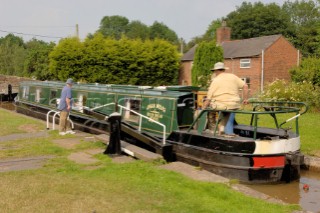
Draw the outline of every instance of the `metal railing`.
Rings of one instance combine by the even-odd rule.
[[[166,126],[163,124],[150,118],[135,111],[121,105],[117,104],[117,107],[120,107],[120,112],[119,112],[122,116],[122,113],[123,109],[131,112],[138,116],[139,116],[138,131],[141,132],[142,126],[142,119],[144,118],[150,122],[155,123],[157,124],[163,128],[163,132],[162,133],[163,137],[162,141],[163,145],[166,145]],[[90,109],[89,107],[84,107],[88,110],[93,111],[97,109],[112,105],[116,105],[116,103],[110,103],[96,107]],[[108,117],[107,115],[106,118]]]
[[[308,105],[302,102],[264,102],[252,101],[249,103],[253,105],[253,110],[232,110],[222,109],[208,108],[201,110],[201,111],[186,132],[190,132],[202,116],[207,116],[207,112],[218,112],[218,118],[215,124],[214,135],[216,135],[218,124],[223,112],[243,114],[251,115],[251,120],[249,126],[253,126],[253,139],[256,139],[257,135],[258,125],[258,115],[271,115],[274,119],[275,124],[277,129],[279,129],[285,124],[295,119],[296,132],[299,136],[299,131],[298,118],[302,115],[306,113],[308,109]],[[297,113],[294,116],[289,118],[279,125],[276,116],[278,114],[283,114],[285,113]]]
[[[50,121],[50,114],[53,113],[54,113],[53,116],[52,125],[52,129],[55,130],[55,119],[57,115],[60,116],[60,111],[55,110],[51,110],[47,113],[46,117],[47,125],[47,129],[51,128],[49,127]],[[72,129],[74,129],[74,124],[68,115],[68,118],[67,118],[71,124]]]

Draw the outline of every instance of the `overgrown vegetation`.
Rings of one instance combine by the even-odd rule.
[[[221,47],[216,45],[216,43],[212,41],[213,42],[202,42],[197,46],[194,58],[194,62],[192,68],[192,84],[195,86],[203,87],[207,88],[210,84],[212,73],[211,69],[214,65],[216,63],[220,61],[223,61],[223,51]]]
[[[268,85],[265,90],[260,97],[263,100],[270,100],[277,101],[275,100],[289,101],[304,102],[308,104],[312,109],[313,110],[319,110],[320,108],[320,87],[315,85],[312,85],[312,83],[306,81],[302,82],[294,83],[296,82],[287,82],[283,80],[277,80]]]

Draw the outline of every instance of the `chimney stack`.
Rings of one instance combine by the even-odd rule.
[[[227,27],[226,21],[223,21],[221,27],[217,29],[216,36],[216,41],[217,45],[221,45],[222,42],[226,41],[230,41],[231,37],[231,28]]]

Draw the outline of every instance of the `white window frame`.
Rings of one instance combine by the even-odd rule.
[[[251,59],[240,59],[240,68],[245,68],[243,69],[250,68],[251,68]]]
[[[40,103],[41,97],[41,88],[36,88],[36,91],[35,102]]]
[[[29,86],[24,86],[23,89],[23,93],[22,98],[27,99],[28,99],[29,95]]]

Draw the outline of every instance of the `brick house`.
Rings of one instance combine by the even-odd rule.
[[[224,63],[229,69],[227,72],[233,73],[243,79],[247,82],[251,91],[251,95],[254,95],[262,91],[267,84],[277,79],[283,79],[289,81],[290,79],[289,69],[300,64],[299,63],[301,58],[300,52],[285,38],[281,35],[272,35],[240,40],[230,40],[231,31],[229,27],[223,26],[217,30],[217,44],[223,48],[224,54]],[[191,85],[191,72],[196,45],[185,54],[183,56],[181,60],[181,68],[179,78],[179,84],[186,85]]]

